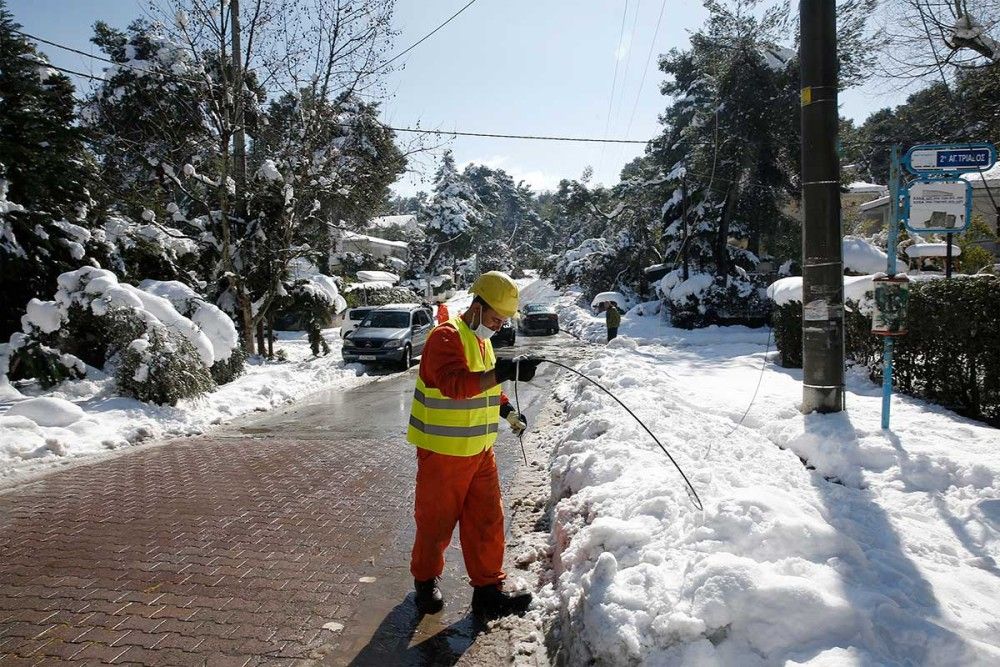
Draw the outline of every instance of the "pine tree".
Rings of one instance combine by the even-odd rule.
[[[434,193],[423,216],[427,220],[425,246],[421,253],[424,257],[424,272],[438,273],[451,268],[459,261],[469,256],[473,251],[473,242],[483,218],[483,205],[467,178],[458,172],[451,150],[445,151],[435,175]]]
[[[67,77],[48,66],[45,56],[19,33],[20,27],[0,0],[0,163],[0,252],[0,290],[6,297],[0,310],[0,337],[5,337],[19,328],[20,307],[32,297],[42,297],[54,290],[56,276],[90,262],[87,251],[98,248],[90,229],[90,187],[94,182],[93,162],[84,145],[85,133],[76,123],[74,88]]]

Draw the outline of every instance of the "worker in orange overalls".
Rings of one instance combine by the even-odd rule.
[[[458,523],[465,566],[473,588],[472,611],[480,621],[525,611],[532,600],[530,593],[510,594],[503,591],[504,517],[497,468],[492,447],[497,435],[499,418],[504,417],[518,434],[526,428],[526,419],[512,409],[499,384],[515,377],[530,381],[541,360],[496,359],[489,339],[518,309],[518,287],[502,272],[489,272],[479,276],[470,290],[475,297],[466,312],[435,327],[429,336],[422,355],[407,435],[408,441],[417,447],[415,509],[416,533],[411,559],[411,572],[414,577],[418,611],[430,614],[440,612],[444,603],[438,581],[444,567],[444,554]]]
[[[438,301],[437,303],[436,320],[437,324],[442,324],[450,319],[450,315],[447,307],[443,301]]]

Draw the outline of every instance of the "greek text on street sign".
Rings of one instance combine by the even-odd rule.
[[[911,231],[919,233],[956,233],[964,231],[970,224],[970,212],[972,196],[972,185],[965,180],[953,179],[945,180],[919,180],[910,184],[905,197],[906,227]]]
[[[973,144],[935,145],[916,146],[907,153],[903,161],[908,170],[915,174],[928,173],[955,173],[974,172],[991,168],[996,163],[996,150],[991,144],[983,143]]]

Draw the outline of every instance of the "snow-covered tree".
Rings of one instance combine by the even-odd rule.
[[[473,250],[473,242],[477,234],[477,229],[483,219],[483,205],[467,178],[458,171],[451,151],[445,151],[435,175],[434,193],[424,214],[426,221],[426,236],[423,253],[425,272],[437,273],[450,268],[459,260],[468,256]]]
[[[5,296],[0,313],[0,335],[6,335],[17,329],[21,306],[29,297],[50,294],[59,273],[92,261],[89,256],[104,249],[92,237],[90,188],[94,182],[93,162],[84,145],[85,132],[76,123],[74,87],[66,76],[48,66],[45,56],[18,32],[20,27],[0,0],[0,266],[0,290]]]

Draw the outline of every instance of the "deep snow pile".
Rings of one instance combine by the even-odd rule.
[[[705,512],[693,508],[677,472],[640,426],[603,394],[582,381],[567,380],[556,390],[569,418],[555,435],[552,472],[554,582],[542,590],[539,603],[556,615],[568,664],[726,665],[819,664],[1000,664],[1000,436],[997,431],[910,397],[894,397],[893,431],[881,431],[879,389],[860,374],[849,376],[848,412],[837,415],[800,415],[801,372],[767,366],[758,396],[743,425],[738,425],[759,379],[769,332],[738,327],[683,332],[665,327],[655,312],[639,316],[635,308],[624,316],[619,337],[581,370],[609,388],[639,415],[673,454],[701,494]],[[598,320],[551,292],[563,321],[599,340]]]

